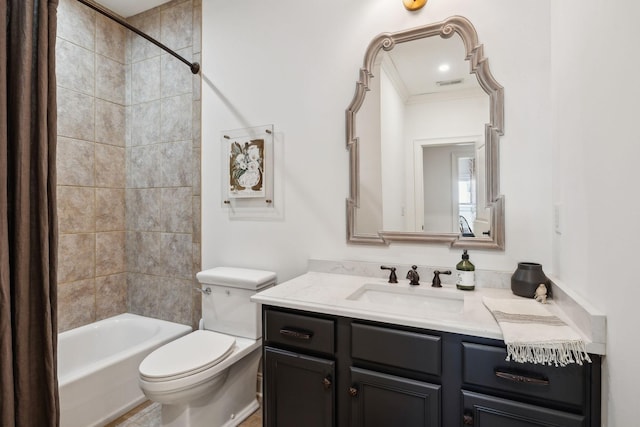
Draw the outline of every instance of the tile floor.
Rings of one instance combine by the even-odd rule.
[[[121,417],[105,426],[106,427],[160,427],[160,404],[147,401]],[[243,422],[239,427],[262,427],[262,413],[261,409],[259,409]]]

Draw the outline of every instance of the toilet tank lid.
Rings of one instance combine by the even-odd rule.
[[[199,272],[196,276],[199,282],[204,285],[218,285],[225,286],[248,289],[259,289],[275,283],[277,275],[273,272],[261,270],[227,267],[217,267]]]

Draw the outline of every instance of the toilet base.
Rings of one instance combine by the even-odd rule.
[[[169,404],[161,404],[161,427],[235,427],[252,414],[259,406],[257,398],[257,372],[261,354],[261,347],[258,347],[249,354],[239,360],[230,367],[226,380],[223,384],[209,395],[204,396],[184,404],[173,405]]]

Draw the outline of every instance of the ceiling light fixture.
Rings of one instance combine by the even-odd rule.
[[[450,70],[450,68],[449,64],[444,63],[446,64],[441,64],[438,68],[440,72],[446,72]]]
[[[427,0],[403,0],[404,7],[408,10],[413,11],[418,10],[425,6],[427,2]]]

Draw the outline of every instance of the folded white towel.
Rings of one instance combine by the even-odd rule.
[[[591,362],[586,350],[585,343],[577,332],[558,317],[550,313],[546,307],[534,300],[524,299],[502,299],[483,297],[484,304],[491,312],[501,328],[507,348],[507,361],[511,360],[522,363],[535,363],[559,366],[565,366],[571,363],[582,365],[584,361]]]

